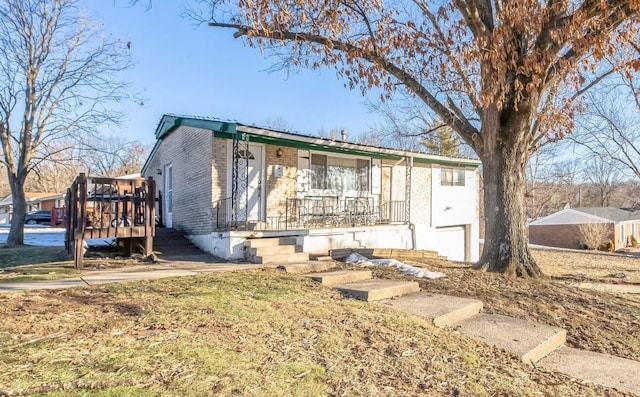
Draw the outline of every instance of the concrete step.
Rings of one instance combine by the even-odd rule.
[[[335,271],[309,274],[306,276],[324,285],[331,286],[356,282],[371,279],[372,275],[371,271],[365,270],[339,270]]]
[[[333,261],[333,259],[331,256],[327,255],[318,255],[312,258],[313,259],[317,261]]]
[[[334,259],[341,259],[346,257],[352,253],[357,253],[368,258],[406,258],[413,259],[436,258],[444,258],[439,256],[437,251],[423,250],[394,249],[382,248],[339,248],[330,250],[329,255]]]
[[[272,246],[250,247],[245,247],[245,251],[248,255],[253,256],[262,256],[278,254],[287,254],[291,253],[302,252],[302,247],[294,245],[285,245],[281,246]]]
[[[571,348],[565,346],[542,359],[538,363],[538,365],[551,370],[561,372],[573,377],[604,386],[614,388],[620,391],[634,393],[640,393],[640,362],[604,354]]]
[[[296,241],[297,241],[295,237],[279,237],[281,238],[275,237],[277,238],[257,238],[247,239],[244,243],[245,247],[251,247],[253,248],[271,246],[277,246],[296,245]]]
[[[408,294],[418,292],[420,289],[417,282],[411,282],[392,280],[375,279],[371,280],[336,285],[333,287],[344,293],[366,301],[375,301]]]
[[[332,262],[314,262],[308,263],[297,263],[285,264],[279,267],[284,270],[288,273],[293,273],[298,274],[305,273],[320,272],[329,270],[335,268],[335,264]]]
[[[398,310],[431,319],[436,326],[440,327],[447,326],[451,326],[478,314],[483,309],[483,303],[478,300],[437,294],[426,292],[420,292],[380,302]]]
[[[526,363],[533,364],[548,354],[562,346],[566,339],[566,331],[560,328],[496,314],[480,314],[460,322],[457,326],[459,331],[481,341],[501,348],[517,355]]]
[[[259,264],[276,264],[283,263],[281,264],[290,263],[305,261],[309,261],[309,257],[308,253],[304,253],[299,253],[279,254],[259,256],[255,256],[252,262]]]

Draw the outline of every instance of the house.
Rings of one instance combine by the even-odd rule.
[[[55,208],[64,207],[64,193],[51,193],[29,192],[25,192],[25,195],[27,207],[27,212],[39,210],[50,210],[55,207]],[[13,210],[12,196],[9,194],[0,201],[0,224],[8,224],[10,223]]]
[[[629,246],[632,235],[640,241],[640,212],[629,209],[608,207],[595,207],[591,208],[567,208],[529,223],[529,243],[555,247],[578,249],[582,247],[584,243],[580,237],[578,229],[582,224],[603,223],[609,226],[609,239],[613,242],[615,250]]]
[[[474,261],[478,259],[479,190],[478,175],[479,160],[445,157],[291,133],[214,119],[164,115],[155,130],[157,140],[142,170],[142,176],[156,179],[158,203],[157,211],[164,225],[179,231],[202,249],[225,259],[239,259],[245,256],[245,241],[269,237],[294,237],[297,245],[305,253],[327,253],[329,249],[355,247],[433,250],[454,260]]]

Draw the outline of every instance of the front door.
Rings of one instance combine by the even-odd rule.
[[[259,221],[263,220],[262,202],[262,170],[263,146],[253,145],[248,145],[248,151],[240,150],[239,155],[239,174],[241,179],[245,179],[238,182],[238,221]]]
[[[172,228],[172,165],[170,164],[165,166],[164,175],[165,175],[164,180],[165,189],[164,200],[164,223],[167,228]]]

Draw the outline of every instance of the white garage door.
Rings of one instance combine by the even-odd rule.
[[[465,226],[455,226],[453,227],[444,227],[436,229],[437,249],[440,255],[448,257],[449,260],[458,261],[465,261],[465,248],[466,244],[465,233]]]

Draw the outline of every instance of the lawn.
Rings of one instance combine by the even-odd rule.
[[[64,251],[61,247],[41,246],[30,246],[26,245],[14,248],[7,248],[3,245],[0,245],[0,281],[4,282],[9,281],[28,281],[35,280],[52,279],[71,276],[75,274],[75,270],[72,261],[68,261]]]
[[[217,274],[59,290],[0,294],[0,395],[93,396],[166,396],[205,395],[292,396],[359,395],[407,396],[414,395],[443,396],[620,396],[624,394],[520,363],[518,359],[498,349],[477,342],[450,329],[437,329],[421,318],[393,311],[386,306],[352,300],[300,276],[293,276],[272,268],[260,271]],[[640,296],[618,295],[575,288],[560,275],[541,280],[516,280],[493,274],[479,273],[459,264],[443,261],[428,261],[419,265],[447,273],[446,279],[419,281],[425,290],[483,299],[486,312],[506,314],[566,327],[569,345],[640,360]],[[383,266],[373,269],[377,277],[410,278]],[[554,261],[552,254],[538,260],[547,272]],[[578,256],[570,274],[586,271]],[[624,262],[620,265],[633,271],[635,262]],[[565,266],[568,257],[558,256]],[[617,272],[614,259],[609,265]]]
[[[62,247],[48,246],[35,246],[25,245],[14,248],[7,248],[0,244],[0,282],[22,282],[40,280],[49,280],[70,277],[76,277],[79,273],[74,269],[74,264]],[[114,256],[112,251],[99,254],[94,253],[92,258],[84,258],[84,269],[89,270],[110,269],[127,266],[135,266],[142,263],[139,257],[131,258],[125,258]]]

